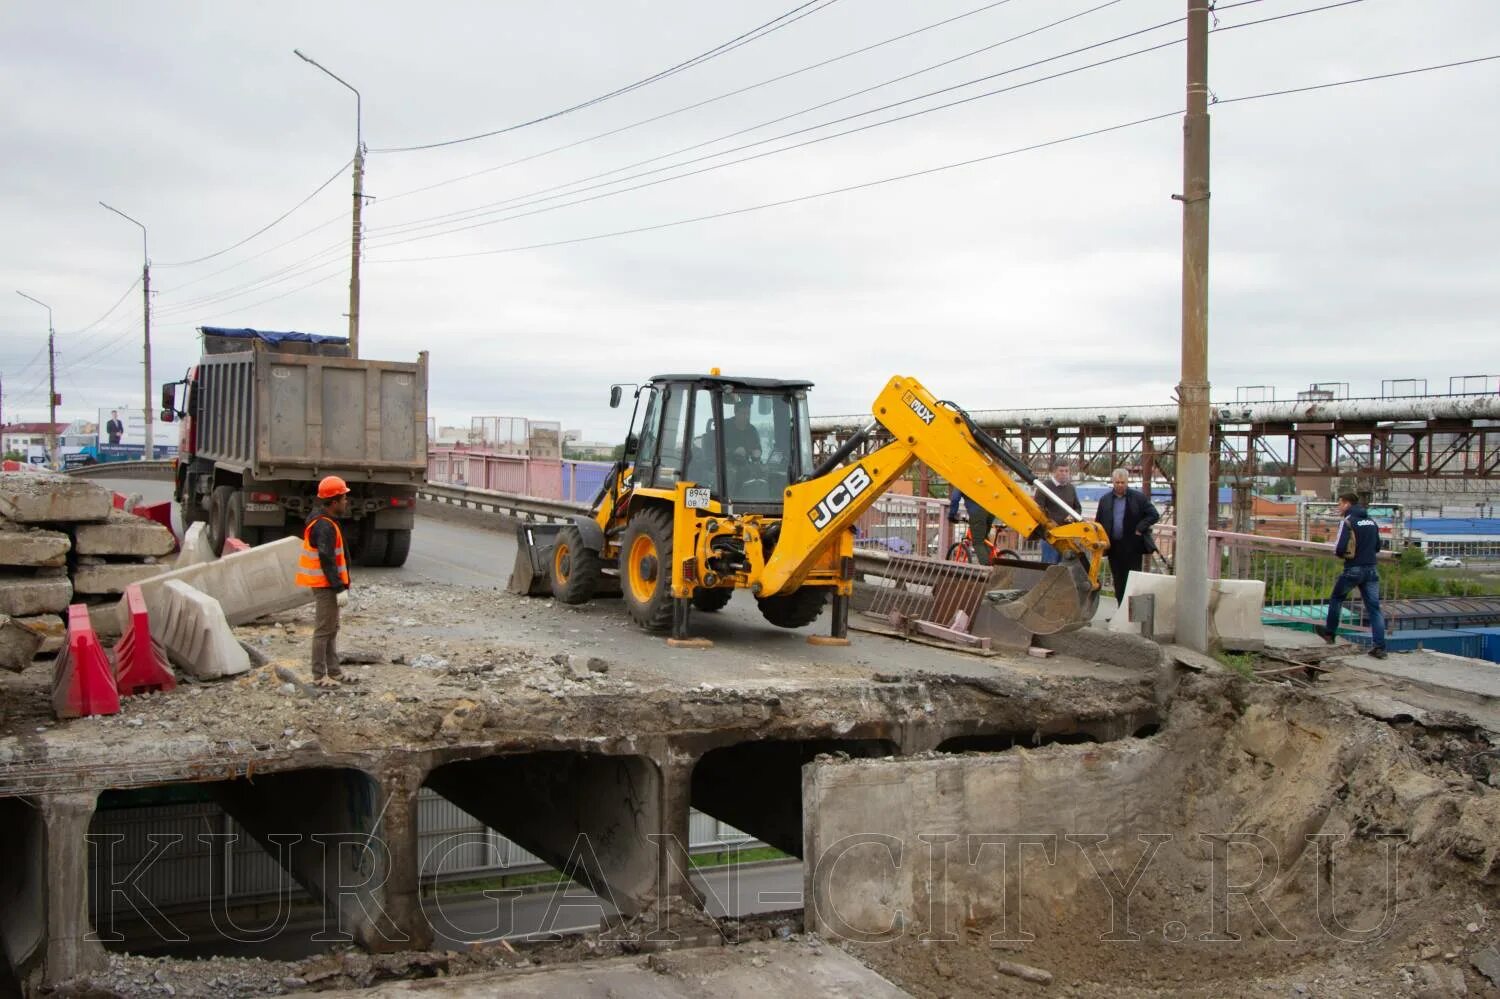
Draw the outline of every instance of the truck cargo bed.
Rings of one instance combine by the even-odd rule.
[[[276,351],[257,341],[248,350],[205,356],[201,361],[198,437],[198,454],[223,466],[242,470],[258,478],[313,478],[331,472],[376,481],[421,481],[427,468],[427,367],[425,351],[416,363],[370,360]]]

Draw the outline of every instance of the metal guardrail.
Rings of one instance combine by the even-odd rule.
[[[65,470],[65,474],[87,478],[131,478],[169,481],[173,478],[174,461],[167,460],[104,462]]]
[[[545,499],[484,489],[454,486],[435,483],[425,483],[418,488],[419,498],[438,503],[500,514],[524,520],[538,520],[560,523],[570,521],[573,516],[590,512],[587,504],[561,500]]]

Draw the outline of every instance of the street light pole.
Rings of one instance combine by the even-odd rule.
[[[356,148],[353,160],[353,196],[348,327],[349,352],[352,357],[358,357],[359,320],[360,308],[360,266],[362,235],[362,220],[364,157],[364,148],[362,140],[362,100],[359,90],[298,49],[294,49],[294,54],[353,92],[356,98]]]
[[[48,329],[49,403],[49,418],[47,439],[49,467],[56,469],[58,465],[58,458],[56,432],[56,406],[57,398],[55,376],[55,333],[51,306],[18,289],[17,294],[26,299],[45,308],[48,313]]]
[[[154,415],[152,393],[152,358],[151,349],[150,270],[147,230],[144,224],[101,201],[101,206],[140,227],[143,235],[143,314],[144,344],[144,445],[143,458],[148,461],[154,459]]]

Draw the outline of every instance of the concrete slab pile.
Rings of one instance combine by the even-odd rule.
[[[17,472],[0,474],[0,613],[45,636],[34,648],[28,635],[14,628],[0,629],[0,665],[13,670],[23,669],[34,657],[57,650],[62,613],[75,601],[96,606],[123,592],[130,584],[164,571],[157,560],[171,553],[177,544],[169,527],[115,508],[113,493],[93,482],[62,475]],[[101,635],[120,634],[118,627],[102,627]]]

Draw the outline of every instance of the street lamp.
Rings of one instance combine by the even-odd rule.
[[[143,288],[144,370],[144,445],[143,458],[148,461],[154,459],[154,430],[152,388],[152,363],[150,335],[150,272],[147,229],[143,223],[99,200],[100,205],[115,214],[140,227],[143,237],[143,270],[142,274]]]
[[[349,351],[352,357],[358,357],[359,314],[360,296],[360,262],[362,235],[361,217],[363,197],[362,186],[364,167],[364,148],[362,140],[362,99],[359,91],[340,77],[298,49],[294,49],[294,54],[353,92],[356,98],[356,149],[353,161],[353,201],[348,326]]]
[[[56,408],[57,398],[55,378],[55,334],[52,310],[49,305],[24,292],[17,290],[17,294],[26,299],[45,308],[48,313],[48,338],[49,392],[49,418],[47,438],[49,466],[56,469],[58,460],[56,434]]]

